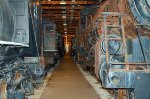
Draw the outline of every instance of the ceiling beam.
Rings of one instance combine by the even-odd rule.
[[[69,33],[73,33],[77,31],[75,30],[73,31],[67,31],[68,34]],[[64,33],[65,32],[67,32],[65,31],[60,29],[56,29]]]
[[[76,2],[69,1],[65,1],[63,2],[67,3],[65,4],[61,4],[62,1],[42,1],[42,4],[57,5],[66,5],[66,4],[68,5],[85,5],[94,4],[96,2],[90,1],[74,1]]]
[[[75,31],[76,29],[76,26],[72,26],[72,27],[68,25],[69,26],[65,28],[67,28],[67,30],[64,30],[64,27],[62,26],[57,27],[57,28],[65,31]],[[75,30],[73,30],[74,28]]]
[[[64,30],[64,27],[61,26],[61,27],[57,28],[61,30],[64,30],[64,31],[76,31],[76,29],[75,28],[74,29],[73,28],[67,28],[67,30]],[[76,26],[73,26],[73,27],[76,27]],[[70,26],[69,26],[70,27]],[[75,30],[74,30],[75,29]]]
[[[78,26],[76,25],[69,25],[69,24],[65,27],[62,25],[64,24],[60,25],[57,25],[57,28],[65,30],[63,29],[66,28],[68,29],[66,30],[75,29],[77,28],[74,28]],[[72,28],[67,28],[69,27],[74,27]]]
[[[63,26],[63,24],[57,24],[58,27],[62,28],[73,27],[77,27],[77,25],[73,24],[72,25],[68,24],[66,25],[68,26]]]
[[[67,31],[67,34],[71,34],[72,32],[72,34],[77,32],[75,31]],[[61,30],[57,30],[60,31],[62,33],[66,34],[66,31]]]
[[[70,12],[65,13],[58,11],[60,12],[44,12],[41,14],[49,14],[54,15],[55,14],[59,14],[64,15],[62,14],[66,15],[64,14],[68,15],[72,13]],[[76,12],[71,15],[78,15],[80,14]]]
[[[65,36],[68,35],[66,36],[70,35],[75,36],[75,33],[66,33],[68,34],[63,33],[61,34]]]
[[[65,27],[68,29],[77,28],[76,26],[71,26],[73,27],[67,26],[69,27]],[[60,26],[60,28],[65,28],[62,26]]]
[[[73,28],[68,28],[66,27],[77,27],[77,25],[71,25],[67,24],[67,26],[63,26],[63,24],[61,25],[57,25],[57,28],[61,28],[62,29],[66,28],[69,29],[67,30],[71,29]],[[74,28],[72,29],[76,29]]]
[[[62,14],[42,14],[43,17],[49,17],[53,16],[58,17],[62,17]],[[70,14],[66,14],[66,17],[71,17],[72,15]],[[73,17],[79,17],[79,15],[74,14],[73,13]]]
[[[60,23],[56,22],[57,25],[64,27],[77,27],[78,23],[79,22],[67,22],[66,24],[68,25],[66,26],[63,25],[64,23]]]
[[[50,19],[48,20],[53,20],[57,22],[64,22],[64,19],[58,19],[60,20],[56,19]],[[73,19],[72,22],[78,22],[78,20],[77,19]],[[66,22],[70,22],[70,20],[66,20]]]
[[[64,19],[69,20],[71,19],[71,17],[62,18],[62,16],[60,17],[61,16],[55,17],[57,16],[51,16],[50,18],[50,16],[46,18],[51,19],[56,20],[54,19],[58,20],[62,20],[60,19],[66,20]],[[72,21],[73,20],[75,19],[76,20],[80,18],[78,17],[72,17]]]
[[[69,6],[65,7],[67,6],[48,6],[50,7],[46,6],[43,6],[42,9],[45,10],[52,10],[57,9],[55,10],[61,9],[66,10],[64,9],[74,10],[72,9],[79,10],[80,10],[84,8],[83,6],[77,6],[73,7]]]
[[[68,26],[63,26],[63,24],[59,25],[57,25],[57,28],[59,28],[59,27],[63,29],[63,28],[72,27],[77,27],[77,25],[73,24],[72,25],[68,24],[66,25]]]
[[[66,31],[67,33],[67,35],[71,35],[75,36],[76,30],[77,25],[78,27],[80,15],[80,10],[81,10],[87,5],[93,4],[96,2],[93,0],[75,0],[75,2],[73,2],[70,0],[53,0],[49,1],[47,0],[43,0],[42,3],[42,14],[43,18],[51,20],[55,22],[57,26],[57,31],[63,34],[64,36]],[[67,25],[65,26],[63,25],[64,23],[65,21]],[[65,4],[61,4],[61,2],[65,2]],[[65,15],[66,17],[66,18],[61,16]],[[73,19],[72,20],[69,18],[73,17]],[[67,30],[63,30],[66,28],[67,28]]]
[[[76,11],[66,10],[44,10],[42,11],[43,15],[45,12],[46,14],[49,13],[63,13],[61,14],[70,13],[74,13],[79,14],[79,11],[74,10]]]
[[[68,38],[73,37],[75,37],[75,34],[67,34],[67,36]],[[65,39],[66,34],[62,34],[62,35]],[[65,41],[64,40],[64,42],[65,42]]]

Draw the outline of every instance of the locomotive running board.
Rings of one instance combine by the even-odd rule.
[[[6,45],[10,46],[23,47],[29,47],[29,45],[20,43],[13,42],[7,41],[0,41],[0,45]]]

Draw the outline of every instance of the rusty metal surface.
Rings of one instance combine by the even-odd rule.
[[[88,25],[86,29],[85,28],[85,33],[90,33],[94,27],[95,22],[97,19],[98,21],[101,16],[101,12],[117,12],[121,13],[126,14],[126,18],[125,16],[124,19],[125,32],[127,35],[128,36],[132,38],[136,38],[137,37],[136,33],[136,29],[134,25],[136,23],[137,23],[130,9],[128,2],[128,0],[107,0],[103,1],[101,4],[100,2],[99,8],[93,13],[95,14],[91,14],[91,20]],[[142,34],[144,35],[144,31]],[[101,32],[100,30],[99,33]],[[147,36],[149,36],[148,34]]]
[[[147,76],[144,78],[149,79],[148,75],[150,74],[150,69],[149,71],[150,66],[149,63],[150,59],[149,54],[150,50],[149,46],[150,46],[148,43],[150,39],[150,33],[148,29],[149,25],[146,24],[149,23],[149,4],[150,4],[148,0],[141,1],[131,0],[105,0],[99,4],[91,14],[91,15],[87,16],[88,17],[90,16],[90,18],[86,24],[85,31],[83,28],[83,32],[79,35],[82,35],[82,40],[83,38],[82,44],[84,48],[88,52],[90,52],[90,48],[91,48],[90,44],[92,43],[86,40],[92,37],[93,30],[97,31],[96,35],[93,36],[95,41],[94,41],[93,45],[95,46],[95,53],[94,51],[95,57],[95,65],[95,72],[97,77],[102,81],[103,87],[110,88],[115,88],[120,90],[117,93],[117,98],[122,99],[123,97],[130,98],[135,98],[139,99],[144,95],[140,93],[142,93],[137,86],[139,86],[135,83],[135,79],[137,75],[143,76]],[[115,40],[115,38],[109,38],[106,36],[112,34],[110,33],[117,35],[116,41],[121,42],[122,42],[120,52],[117,56],[116,52],[114,55],[109,53],[109,51],[113,49],[109,46],[109,41],[111,42]],[[150,80],[144,80],[139,83],[138,84],[147,90],[149,89],[145,86],[148,86],[149,88],[148,81],[150,84]],[[126,89],[126,88],[133,89],[131,88],[136,89],[136,94],[141,94],[141,97],[140,95],[134,96],[133,94],[135,91]],[[121,22],[117,17],[117,16],[119,14],[123,14]],[[137,12],[140,12],[140,16],[136,16]],[[147,92],[145,97],[150,97]],[[83,60],[83,62],[88,63],[86,62],[90,60]],[[105,14],[104,13],[108,15],[104,16],[103,15]],[[110,17],[109,14],[113,14]],[[137,30],[137,27],[141,27]],[[104,40],[105,44],[102,44]],[[143,85],[145,82],[147,85]],[[146,20],[148,21],[144,22]],[[114,46],[116,46],[115,43]],[[134,9],[137,8],[139,9]],[[148,98],[143,98],[146,99]]]

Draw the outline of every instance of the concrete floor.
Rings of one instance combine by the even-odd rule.
[[[76,65],[73,62],[70,56],[68,55],[66,55],[62,61],[60,63],[54,72],[45,89],[42,95],[41,99],[99,99],[98,95],[96,94],[94,90],[87,81],[84,77],[80,72]]]

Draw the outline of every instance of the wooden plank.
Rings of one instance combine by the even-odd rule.
[[[84,8],[83,6],[77,6],[73,7],[69,6],[65,7],[67,6],[43,6],[42,8],[43,10],[47,10],[51,9],[52,10],[57,9],[55,10],[60,9],[66,10],[64,9],[73,10],[80,10]]]
[[[76,2],[68,1],[63,1],[68,5],[88,5],[96,3],[93,1],[74,1]],[[61,4],[62,1],[42,1],[42,4],[57,5],[64,5],[66,4]]]
[[[51,19],[49,20],[54,20],[56,22],[60,22],[61,23],[65,21],[63,20],[65,19]],[[74,19],[73,18],[72,23],[76,22],[77,24],[78,20],[76,19]],[[67,22],[67,23],[70,22],[70,19],[68,19],[64,22]]]
[[[70,18],[75,19],[79,19],[79,17],[69,16],[67,16],[64,18],[61,16],[42,16],[46,18],[46,17],[50,19],[59,19],[57,20],[61,19],[72,19]]]
[[[46,18],[54,18],[52,17],[62,18],[63,15],[61,14],[55,15],[54,13],[53,15],[47,14],[43,14],[42,16]],[[66,17],[72,17],[78,19],[79,19],[79,16],[75,15],[71,16],[73,15],[66,15]]]
[[[49,15],[58,16],[62,16],[64,14],[58,13],[52,13],[54,14],[50,13],[48,14],[42,14],[42,16],[51,16]],[[66,16],[71,16],[71,13],[67,13]],[[73,16],[77,16],[79,17],[79,13],[78,16],[77,14],[73,14]]]
[[[70,26],[72,27],[69,26],[65,28],[67,28],[67,29],[78,28],[75,26]],[[59,28],[64,28],[63,26]],[[61,24],[56,24],[59,25]]]
[[[56,14],[54,13],[58,14],[63,13],[61,14],[66,14],[70,13],[71,15],[71,13],[78,14],[81,12],[77,11],[73,11],[73,12],[69,10],[46,10],[42,11],[43,15],[45,13],[46,14],[51,13],[52,14]]]

